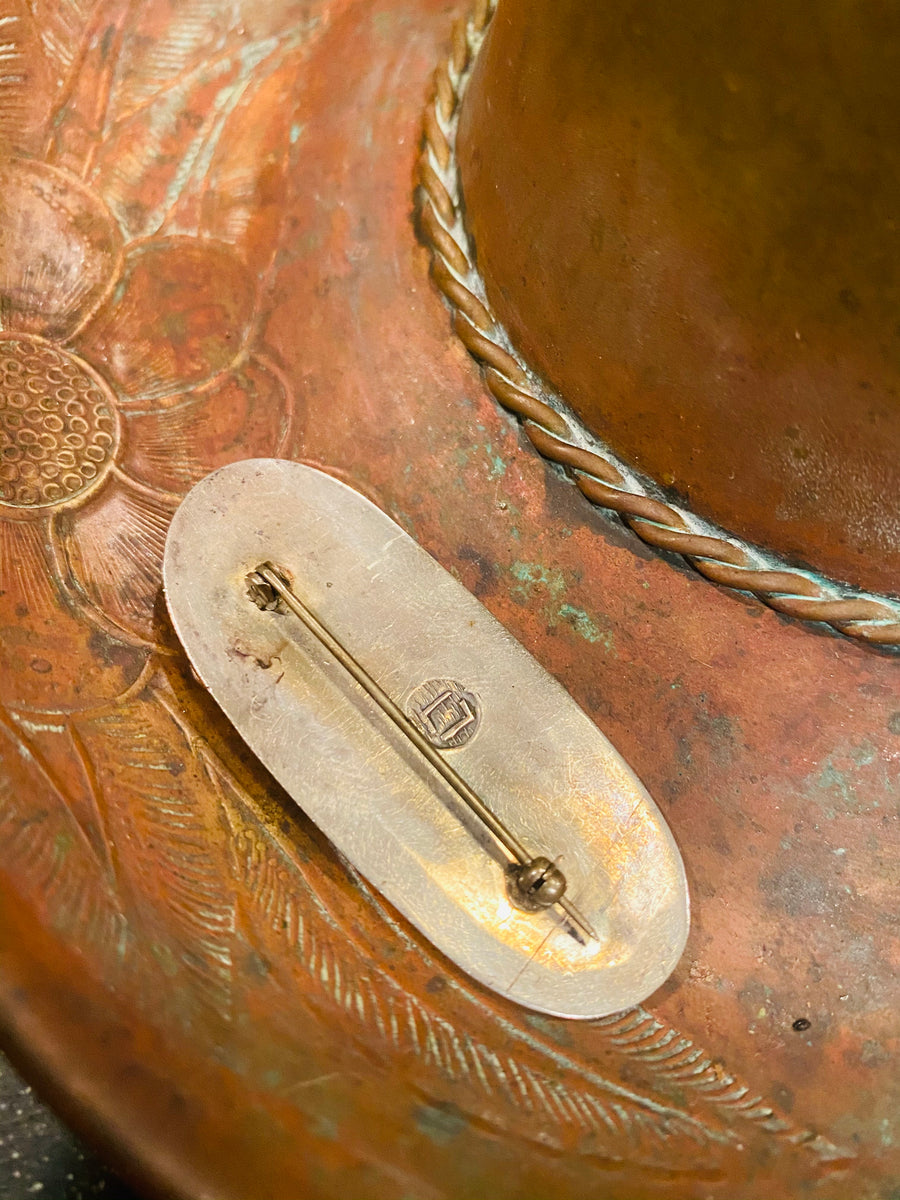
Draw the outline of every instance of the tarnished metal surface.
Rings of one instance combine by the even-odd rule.
[[[454,336],[413,230],[410,195],[424,106],[456,7],[441,0],[327,0],[311,5],[232,5],[28,6],[16,25],[23,85],[2,123],[23,187],[1,193],[29,231],[4,258],[2,323],[63,346],[100,378],[120,424],[111,467],[71,505],[0,510],[0,1028],[17,1062],[80,1128],[166,1194],[234,1198],[548,1197],[884,1200],[900,1177],[896,903],[900,720],[897,662],[795,625],[652,554],[544,464],[497,406]],[[683,960],[654,997],[621,1015],[583,1024],[534,1015],[467,980],[347,868],[286,795],[248,756],[181,656],[160,595],[164,528],[189,484],[225,461],[274,454],[328,467],[369,496],[466,585],[597,722],[658,801],[685,859],[693,919]],[[19,286],[27,263],[44,296],[36,309]],[[59,188],[40,186],[45,159]],[[99,281],[72,293],[70,278]]]
[[[172,519],[164,562],[165,595],[176,629],[196,670],[244,740],[348,860],[458,967],[511,1000],[562,1017],[600,1017],[640,1002],[666,980],[681,954],[688,929],[687,893],[680,856],[655,805],[627,765],[555,681],[504,631],[486,609],[380,510],[338,480],[300,464],[252,459],[220,470],[195,487]],[[556,910],[527,914],[509,901],[502,857],[449,789],[295,617],[260,610],[247,596],[247,575],[269,558],[286,572],[302,601],[402,709],[429,679],[463,679],[482,712],[478,735],[453,752],[453,768],[526,847],[560,861],[574,902],[596,932],[595,938],[578,936]]]

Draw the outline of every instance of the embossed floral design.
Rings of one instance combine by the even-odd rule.
[[[4,217],[0,240],[0,575],[12,584],[0,598],[0,627],[6,631],[0,679],[15,680],[16,702],[49,712],[77,709],[115,695],[135,677],[154,638],[153,624],[165,530],[182,493],[209,470],[237,458],[278,453],[287,435],[293,399],[283,375],[256,345],[259,278],[246,240],[230,245],[210,219],[198,236],[164,232],[130,241],[105,201],[67,168],[12,156],[0,164]],[[11,611],[4,610],[13,594],[20,593]]]
[[[200,800],[208,780],[160,706],[140,693],[159,663],[158,599],[166,528],[184,490],[208,471],[235,458],[279,453],[288,434],[292,405],[290,386],[258,345],[259,285],[239,247],[211,234],[159,233],[130,243],[106,204],[68,169],[12,157],[0,165],[0,187],[7,203],[0,239],[0,550],[0,696],[11,712],[5,730],[43,777],[22,785],[25,796],[50,780],[66,803],[42,810],[37,834],[34,816],[11,801],[0,807],[0,841],[10,853],[28,855],[52,920],[81,912],[103,947],[115,947],[141,930],[172,967],[193,977],[197,1000],[216,1011],[228,1007],[231,898],[217,854],[218,810]]]
[[[288,452],[295,406],[290,385],[265,345],[264,324],[269,286],[282,235],[296,127],[298,57],[305,55],[312,24],[300,11],[285,33],[277,8],[237,18],[219,6],[187,0],[174,11],[152,0],[124,10],[117,0],[101,0],[85,9],[38,1],[4,20],[17,74],[0,93],[0,740],[0,858],[27,878],[45,923],[84,939],[117,980],[132,969],[138,945],[160,966],[148,995],[158,1017],[165,1002],[182,1022],[229,1011],[234,910],[226,833],[204,761],[164,704],[168,676],[159,666],[171,649],[160,620],[161,558],[168,523],[184,492],[208,471],[235,459]]]

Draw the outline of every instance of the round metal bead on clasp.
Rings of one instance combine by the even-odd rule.
[[[562,871],[549,859],[544,856],[538,856],[523,864],[511,864],[508,870],[508,892],[511,900],[518,908],[531,912],[536,912],[550,907],[559,902],[566,890],[566,879]]]

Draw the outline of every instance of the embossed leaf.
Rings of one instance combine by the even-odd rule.
[[[117,885],[130,920],[142,941],[141,953],[155,957],[160,966],[159,990],[181,1020],[191,1019],[191,1006],[199,1003],[206,1011],[224,1019],[230,1010],[232,990],[232,933],[234,925],[234,903],[229,877],[226,840],[215,795],[176,722],[154,698],[145,695],[78,725],[101,793],[114,856]]]
[[[46,58],[51,65],[56,78],[61,84],[65,81],[77,59],[93,13],[99,6],[97,0],[29,0],[29,6],[40,34],[40,39]]]
[[[38,907],[45,924],[100,953],[112,975],[118,975],[127,944],[128,930],[125,914],[113,884],[103,837],[91,811],[89,827],[83,816],[79,819],[78,805],[90,806],[88,780],[79,797],[40,744],[40,732],[43,727],[52,738],[72,743],[65,725],[22,721],[18,723],[0,709],[0,740],[3,750],[0,766],[0,854],[7,870],[15,870],[17,879],[29,889],[28,901]]]
[[[41,24],[30,11],[26,0],[3,0],[0,4],[0,154],[36,153],[40,148],[42,132],[49,114],[53,91],[53,73],[46,59],[40,36]],[[6,220],[5,204],[0,199],[0,212]]]
[[[756,1137],[774,1137],[798,1144],[821,1161],[840,1156],[830,1144],[799,1128],[721,1068],[699,1047],[639,1008],[593,1025],[597,1048],[592,1062],[580,1061],[521,1021],[522,1013],[482,1001],[475,986],[446,981],[436,960],[431,974],[443,984],[433,996],[412,981],[421,977],[421,946],[414,946],[390,912],[369,893],[387,921],[381,945],[366,943],[363,923],[352,913],[369,891],[361,879],[353,890],[312,861],[303,863],[263,835],[236,786],[222,774],[222,788],[232,806],[232,856],[242,895],[249,897],[254,909],[246,932],[277,971],[287,971],[308,1002],[329,1002],[355,1021],[360,1043],[381,1042],[394,1060],[399,1056],[425,1097],[458,1105],[481,1122],[551,1150],[643,1165],[654,1171],[724,1171]],[[399,954],[382,952],[393,936],[393,950],[409,951],[413,977],[405,980]]]
[[[185,43],[167,28],[158,43],[169,51],[146,60],[142,54],[133,56],[130,42],[123,47],[117,81],[112,81],[110,105],[102,128],[97,131],[98,146],[89,178],[131,238],[144,238],[169,232],[196,234],[202,231],[195,202],[209,184],[209,170],[218,148],[230,135],[230,119],[252,96],[256,87],[305,33],[302,24],[287,37],[264,37],[257,41],[232,37],[218,52],[197,54],[192,35]],[[261,165],[272,171],[269,140],[264,136],[256,152],[262,153]],[[147,92],[140,104],[135,89],[144,74]],[[234,181],[224,179],[225,187],[233,187]],[[150,87],[150,74],[157,81]]]

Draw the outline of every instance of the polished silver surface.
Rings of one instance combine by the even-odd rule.
[[[174,516],[166,548],[163,577],[172,621],[198,674],[250,747],[353,865],[440,949],[470,975],[523,1005],[566,1017],[598,1017],[640,1001],[664,981],[681,955],[688,929],[688,897],[681,860],[665,821],[628,766],[566,693],[469,593],[387,516],[352,489],[314,468],[272,460],[252,460],[224,468],[198,483]],[[267,561],[277,563],[297,597],[427,736],[460,777],[533,855],[545,855],[564,872],[568,896],[597,936],[580,937],[558,905],[531,913],[512,903],[507,888],[508,859],[437,771],[417,753],[371,698],[292,612],[263,611],[248,598],[247,576]]]

